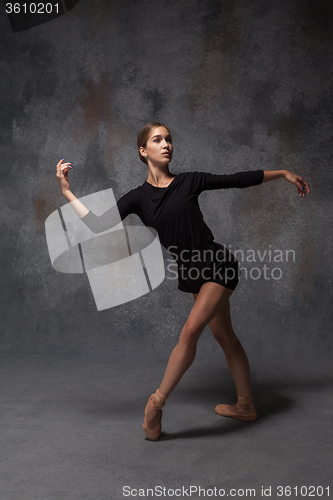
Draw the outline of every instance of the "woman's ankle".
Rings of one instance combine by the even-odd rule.
[[[167,399],[169,395],[169,393],[167,392],[162,392],[161,393],[160,388],[158,388],[155,393],[155,396],[157,400],[161,402],[165,402]]]
[[[236,406],[241,409],[248,412],[252,413],[256,412],[255,407],[253,401],[253,397],[251,396],[246,396],[248,397],[238,395],[238,400]]]
[[[165,402],[168,396],[167,396],[160,392],[160,389],[158,388],[155,393],[155,396],[159,401],[164,402]]]

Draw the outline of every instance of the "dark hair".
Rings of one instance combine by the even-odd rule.
[[[145,147],[151,131],[155,128],[158,127],[163,127],[167,129],[171,137],[171,133],[168,127],[163,124],[159,122],[148,122],[142,129],[138,135],[137,140],[138,149],[141,147]],[[145,157],[141,155],[140,150],[139,152],[139,156],[141,161],[147,164],[147,161]]]

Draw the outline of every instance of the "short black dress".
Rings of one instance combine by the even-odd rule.
[[[264,170],[254,170],[222,175],[195,171],[178,174],[166,188],[155,187],[146,181],[141,185],[125,194],[118,200],[116,205],[99,217],[90,211],[81,220],[95,233],[107,230],[118,223],[119,219],[116,206],[123,221],[131,212],[137,214],[145,225],[153,228],[157,231],[160,242],[176,262],[178,273],[178,290],[189,293],[199,293],[201,286],[206,282],[215,282],[223,286],[234,290],[239,280],[239,263],[232,253],[224,246],[214,241],[214,237],[211,231],[204,221],[198,202],[198,195],[206,190],[233,188],[244,188],[261,184],[264,177]]]

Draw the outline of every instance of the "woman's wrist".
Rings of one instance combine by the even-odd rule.
[[[69,190],[71,189],[65,188],[67,189],[63,189],[62,192],[63,196],[65,197],[67,201],[71,202],[77,199],[75,195]]]
[[[89,210],[88,208],[83,205],[69,189],[64,189],[62,192],[66,199],[70,204],[73,209],[77,214],[80,218],[81,218],[88,214]]]
[[[286,178],[286,176],[288,173],[288,171],[286,170],[278,170],[274,171],[264,171],[264,177],[262,182],[266,182],[274,180],[281,178]]]

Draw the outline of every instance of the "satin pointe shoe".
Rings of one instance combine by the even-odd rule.
[[[161,408],[165,407],[166,396],[162,395],[159,391],[159,389],[157,389],[156,393],[152,394],[149,399],[145,409],[145,418],[142,426],[145,432],[148,439],[151,440],[156,440],[160,437],[161,431],[161,426],[162,412]],[[147,418],[150,411],[156,409],[160,409],[160,416],[159,423],[156,427],[152,428],[148,427],[147,422]]]
[[[233,418],[247,421],[251,421],[256,420],[258,415],[257,412],[252,413],[244,408],[247,404],[253,404],[253,397],[246,397],[238,395],[238,400],[236,406],[238,411],[233,411],[229,405],[223,404],[217,405],[215,409],[215,413],[219,414],[219,415]]]

